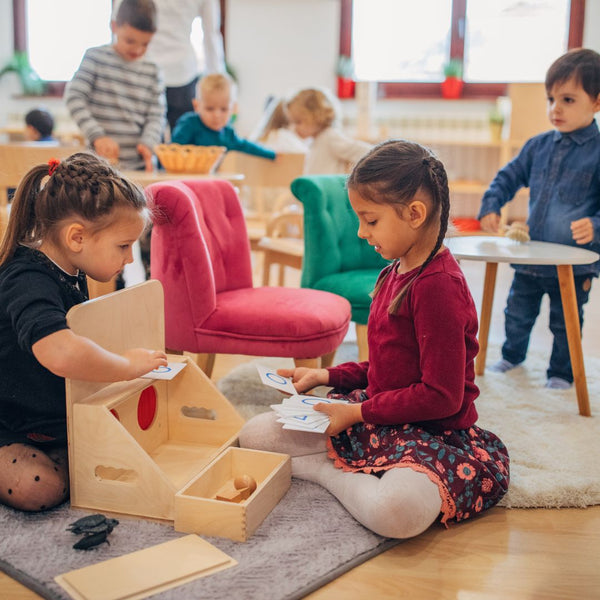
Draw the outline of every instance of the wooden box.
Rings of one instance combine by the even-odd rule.
[[[169,362],[186,362],[185,368],[171,380],[155,380],[140,378],[128,382],[102,383],[66,380],[71,506],[97,511],[106,511],[177,522],[176,529],[190,533],[206,533],[203,522],[196,513],[215,503],[203,497],[203,490],[210,489],[215,474],[234,473],[238,464],[257,481],[257,489],[248,499],[227,509],[217,521],[221,524],[211,528],[210,535],[247,539],[287,490],[291,481],[290,459],[287,455],[230,448],[235,443],[244,420],[199,367],[188,357],[169,354]],[[164,349],[164,310],[162,286],[159,281],[150,281],[74,306],[67,315],[68,324],[75,333],[88,337],[109,350],[120,353],[134,347]],[[210,481],[205,486],[202,480],[205,475]]]
[[[221,454],[175,496],[175,516],[174,521],[175,531],[192,532],[210,536],[222,536],[238,541],[246,541],[253,533],[283,496],[289,487],[291,475],[291,463],[288,455],[230,447]],[[241,475],[249,475],[256,482],[257,488],[247,499],[240,502],[231,502],[215,498],[221,488]]]

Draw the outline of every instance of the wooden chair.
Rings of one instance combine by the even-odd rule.
[[[63,159],[76,152],[84,150],[82,146],[63,146],[53,142],[43,143],[18,143],[0,144],[0,240],[4,234],[8,220],[8,190],[17,187],[24,175],[34,166],[47,162],[52,158]]]
[[[367,323],[372,299],[371,294],[381,269],[389,263],[373,250],[367,241],[357,236],[358,219],[349,202],[345,175],[302,176],[292,183],[291,190],[304,207],[304,218],[305,250],[302,268],[301,287],[328,291],[346,298],[352,306],[352,320],[356,325],[359,360],[368,360]]]
[[[257,250],[259,240],[266,235],[266,222],[271,214],[281,209],[288,203],[295,201],[289,190],[291,182],[303,173],[305,153],[279,153],[275,161],[235,151],[229,151],[226,155],[219,168],[219,172],[226,173],[241,173],[244,177],[240,192],[241,197],[246,199],[246,208],[245,212],[248,234],[252,250]]]
[[[285,266],[301,270],[304,252],[303,225],[303,211],[301,205],[291,204],[281,211],[274,214],[267,224],[266,234],[258,243],[258,249],[263,250],[263,286],[269,285],[271,265],[275,264],[279,265],[278,280],[278,285],[283,287],[285,276]]]

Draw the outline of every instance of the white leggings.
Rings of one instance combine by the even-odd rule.
[[[423,532],[438,518],[441,508],[441,500],[437,485],[425,474],[406,467],[389,469],[380,477],[362,472],[346,472],[335,467],[332,460],[327,457],[326,446],[327,435],[282,429],[282,425],[276,421],[278,415],[270,412],[258,415],[249,420],[241,430],[239,439],[241,447],[289,454],[292,458],[292,476],[320,484],[336,497],[354,518],[367,528],[382,536],[403,539],[415,536]]]

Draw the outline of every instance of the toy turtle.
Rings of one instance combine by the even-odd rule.
[[[108,518],[104,515],[100,514],[93,514],[82,518],[70,524],[67,530],[75,534],[79,534],[83,533],[83,537],[73,545],[73,549],[88,549],[105,542],[109,544],[107,537],[119,522],[117,519]]]

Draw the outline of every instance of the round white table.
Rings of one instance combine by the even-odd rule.
[[[484,375],[491,314],[498,263],[542,265],[555,265],[557,269],[573,375],[580,414],[584,416],[591,416],[581,341],[581,334],[572,265],[594,263],[600,258],[597,253],[581,248],[559,244],[535,241],[524,243],[516,242],[505,237],[473,235],[446,238],[445,243],[457,260],[473,260],[486,262],[486,267],[480,319],[479,341],[480,347],[475,366],[477,375]]]

